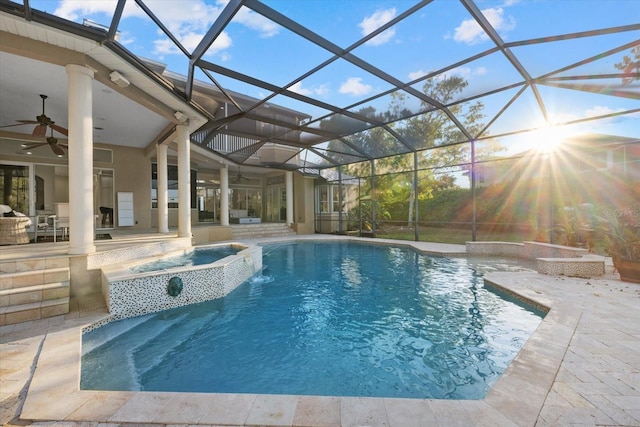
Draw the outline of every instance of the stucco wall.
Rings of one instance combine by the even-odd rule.
[[[314,224],[314,183],[313,179],[304,177],[298,174],[294,173],[294,221],[296,225],[296,230],[298,234],[311,234],[315,233]]]
[[[125,228],[134,228],[147,229],[151,228],[151,158],[145,157],[143,149],[139,149],[123,147],[113,147],[114,187],[114,197],[117,201],[117,192],[133,192],[134,218],[134,226]],[[117,206],[115,206],[114,213],[114,217],[117,226]]]

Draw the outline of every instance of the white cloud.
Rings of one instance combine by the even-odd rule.
[[[89,1],[83,0],[62,0],[54,11],[53,14],[59,17],[76,22],[83,18],[91,15],[104,13],[109,19],[115,11],[117,0]],[[143,12],[136,6],[134,2],[127,2],[122,16],[142,16]],[[109,22],[103,24],[108,26]]]
[[[325,96],[329,94],[329,85],[325,84],[319,86],[314,89],[314,93],[319,96]]]
[[[312,91],[308,89],[302,87],[302,82],[297,82],[288,89],[293,92],[298,94],[307,96],[311,95]]]
[[[372,90],[372,86],[368,85],[362,83],[362,79],[358,77],[351,77],[344,82],[340,87],[339,92],[345,94],[356,96],[364,95],[368,93]]]
[[[419,70],[409,73],[408,78],[409,76],[410,81],[416,80],[417,79],[423,77],[429,73],[427,72],[422,70]]]
[[[586,118],[588,118],[604,116],[615,113],[625,111],[624,108],[615,109],[605,106],[595,105],[583,111],[582,114],[568,113],[566,112],[553,114],[550,118],[550,122],[553,124],[565,123]],[[616,117],[612,117],[598,123],[603,123],[606,121],[616,120]]]
[[[396,16],[396,9],[394,8],[376,11],[373,15],[364,18],[358,25],[361,29],[361,34],[365,36],[373,32],[388,22]],[[390,41],[395,35],[395,30],[393,27],[383,32],[367,42],[368,45],[373,45],[375,46],[384,44]]]
[[[488,40],[488,36],[482,29],[474,19],[464,20],[455,30],[454,40],[472,45]],[[515,22],[512,17],[504,18],[504,10],[501,8],[490,8],[482,11],[483,14],[496,31],[503,33],[512,30],[515,26]]]
[[[606,115],[611,114],[617,112],[624,111],[624,109],[622,109],[614,110],[609,107],[603,106],[594,106],[591,108],[586,110],[584,115],[586,116],[584,117],[593,117]]]
[[[162,56],[166,54],[177,54],[179,51],[175,44],[168,39],[158,39],[153,42],[154,46],[154,54]]]
[[[302,82],[298,82],[289,88],[289,90],[295,93],[306,96],[316,95],[317,96],[324,96],[328,94],[329,90],[327,84],[317,86],[310,89],[302,87]]]
[[[457,67],[448,71],[444,74],[449,76],[454,75],[467,79],[473,76],[482,76],[487,73],[487,69],[484,67],[471,68],[467,67]]]
[[[126,46],[134,43],[135,41],[135,37],[129,33],[127,32],[120,32],[119,35],[118,42],[123,45]]]
[[[258,14],[246,8],[240,8],[234,19],[251,29],[258,31],[263,38],[271,37],[279,33],[280,28],[277,24],[261,15]]]
[[[579,115],[577,115],[570,113],[555,113],[557,114],[550,115],[548,119],[550,124],[553,125],[570,122],[580,119]]]
[[[148,7],[188,51],[192,52],[200,42],[210,27],[220,14],[228,0],[219,0],[213,5],[208,4],[203,0],[184,0],[172,2],[164,0],[144,0]],[[60,4],[54,13],[63,18],[76,21],[85,17],[90,17],[96,20],[102,18],[94,16],[102,14],[106,15],[102,24],[108,25],[116,6],[117,0],[102,0],[98,1],[76,0],[62,0]],[[235,16],[235,21],[260,33],[262,37],[271,37],[279,32],[279,27],[267,19],[243,7]],[[181,51],[175,47],[172,42],[163,35],[158,39],[153,41],[155,54],[177,54]],[[222,32],[207,52],[207,56],[228,48],[232,45],[232,40],[228,33]],[[123,18],[138,17],[146,16],[142,10],[132,1],[127,1],[123,13]],[[132,43],[132,37],[129,36],[127,42]]]
[[[162,55],[169,54],[177,54],[181,52],[174,43],[168,38],[154,40],[154,54]],[[223,50],[227,49],[232,45],[232,41],[226,32],[222,32],[216,39],[207,52],[210,55]],[[189,51],[193,51],[202,38],[202,34],[190,33],[181,35],[181,44]]]
[[[440,79],[444,79],[454,75],[467,79],[471,76],[481,76],[486,75],[487,71],[486,67],[478,67],[474,69],[467,67],[457,67],[439,75],[438,78]],[[411,72],[408,76],[411,81],[423,77],[430,73],[422,70]]]
[[[487,74],[488,70],[484,67],[477,67],[473,72],[474,75],[482,76]]]

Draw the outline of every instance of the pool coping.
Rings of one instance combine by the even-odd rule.
[[[522,273],[503,273],[484,276],[486,281],[528,301],[549,309],[548,313],[483,400],[451,400],[239,394],[207,393],[80,391],[81,334],[83,328],[93,322],[60,332],[49,333],[44,342],[22,411],[21,419],[44,421],[55,420],[114,423],[134,423],[256,425],[274,426],[279,425],[396,425],[400,426],[437,424],[442,425],[476,425],[481,422],[487,425],[521,426],[534,425],[558,371],[581,316],[581,311],[564,306],[546,295],[512,285],[514,277],[522,277]],[[447,256],[448,247],[437,253],[419,248],[421,242],[403,242],[386,240],[375,242],[411,246],[428,253]]]

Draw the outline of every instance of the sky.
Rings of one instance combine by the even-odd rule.
[[[353,105],[390,88],[389,84],[346,61],[338,61],[300,81],[295,81],[300,75],[331,57],[328,52],[247,8],[242,8],[209,49],[202,59],[279,86],[290,85],[290,90],[342,107]],[[353,50],[353,54],[403,82],[408,82],[491,48],[493,44],[460,2],[453,0],[436,0],[403,21]],[[479,0],[475,3],[505,42],[512,42],[616,26],[638,24],[640,20],[640,0]],[[341,49],[349,48],[355,42],[413,6],[415,1],[347,0],[265,0],[265,4],[301,24]],[[640,38],[640,29],[619,34],[516,47],[511,51],[534,78]],[[169,70],[186,75],[188,60],[133,1],[128,0],[119,29],[119,41],[135,54],[167,64]],[[145,0],[145,4],[158,16],[189,52],[193,51],[225,5],[226,0]],[[551,121],[564,122],[638,107],[638,100],[541,86],[540,92]],[[469,84],[462,95],[471,96],[523,79],[500,52],[463,65],[451,67],[445,74],[463,76]],[[32,0],[31,6],[79,23],[86,19],[108,26],[116,4],[116,0]],[[516,128],[527,129],[545,124],[532,91],[527,91],[492,125],[491,134],[500,134]],[[603,121],[596,125],[580,125],[583,129],[640,138],[640,116],[636,114]],[[558,75],[601,74],[618,72],[614,66],[625,53],[618,53]],[[216,76],[226,88],[252,96],[263,97],[270,93],[264,89]],[[483,100],[488,118],[495,115],[518,89],[488,97]],[[276,97],[273,102],[320,117],[328,112],[319,108],[309,112],[309,107],[283,97]],[[608,79],[597,83],[619,86],[619,81]],[[637,81],[632,89],[638,96],[640,92]]]

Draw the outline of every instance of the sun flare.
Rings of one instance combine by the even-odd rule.
[[[540,128],[533,133],[533,138],[535,141],[535,146],[538,151],[546,154],[550,154],[558,150],[564,140],[570,136],[567,131],[557,127],[550,126],[548,127]]]

